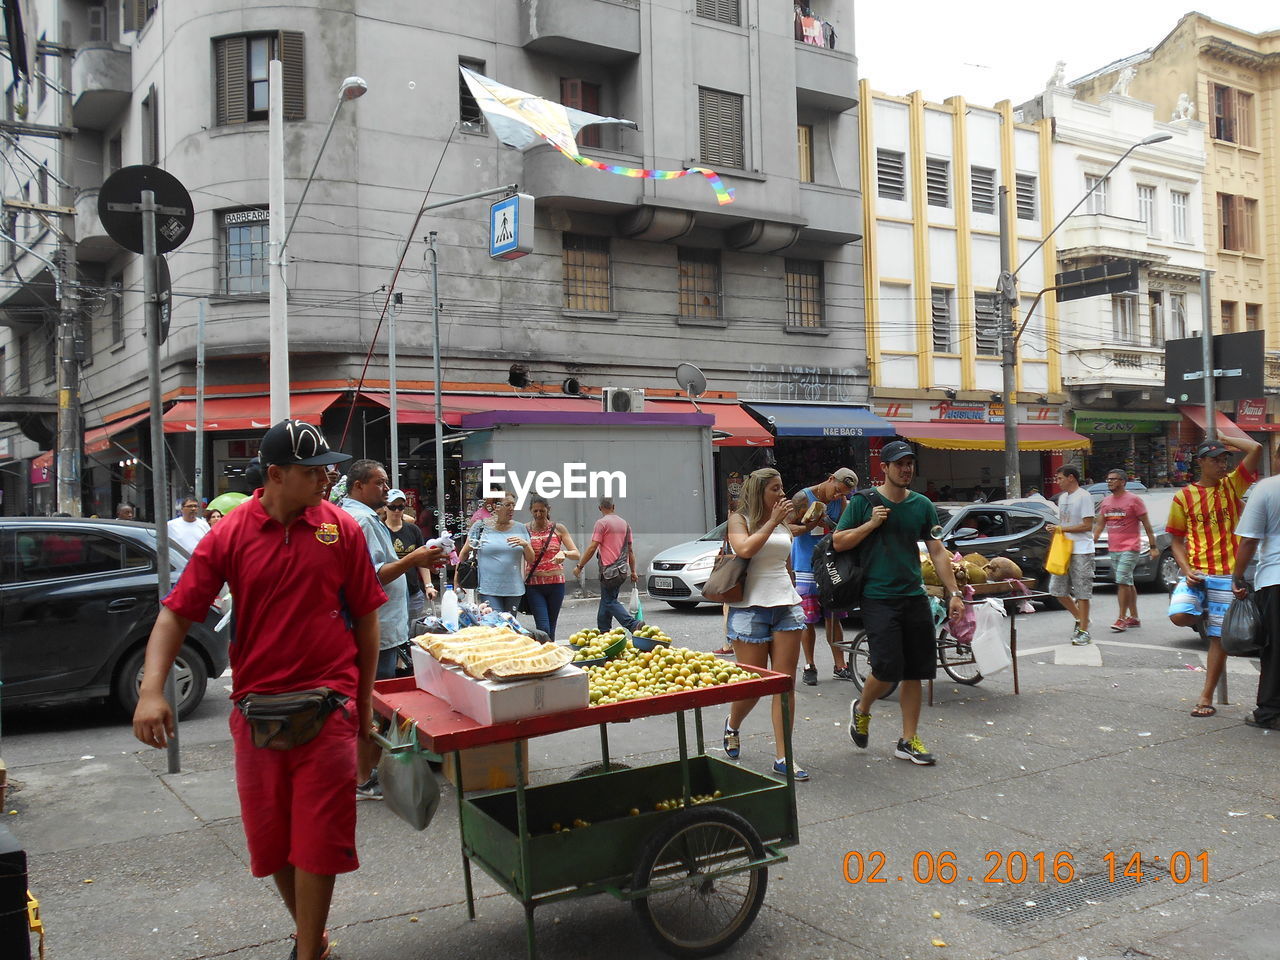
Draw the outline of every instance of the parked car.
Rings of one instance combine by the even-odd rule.
[[[1131,480],[1126,489],[1141,496],[1147,508],[1149,521],[1156,536],[1156,546],[1161,550],[1157,559],[1149,555],[1149,543],[1144,529],[1139,528],[1140,554],[1134,569],[1134,585],[1171,591],[1180,576],[1180,570],[1172,554],[1169,535],[1165,529],[1170,507],[1177,490],[1173,488],[1137,491],[1131,487],[1136,482]],[[1113,569],[1108,546],[1108,537],[1105,528],[1095,544],[1095,583],[1114,583]],[[1095,497],[1095,510],[1103,497]]]
[[[1011,503],[976,503],[953,509],[951,515],[942,526],[941,540],[948,549],[963,554],[977,553],[989,559],[999,556],[1007,557],[1017,563],[1026,578],[1034,579],[1040,589],[1048,584],[1044,564],[1052,535],[1046,526],[1057,522],[1056,506],[1045,500],[1036,502],[1019,501]]]
[[[646,587],[649,595],[662,600],[675,609],[692,609],[706,601],[701,592],[709,576],[725,535],[727,523],[721,523],[703,536],[667,549],[654,556],[646,573]]]
[[[0,517],[0,696],[4,706],[108,697],[129,715],[137,703],[146,643],[158,612],[158,582],[155,528],[149,524],[112,520]],[[189,716],[203,700],[209,678],[219,676],[228,666],[229,629],[215,629],[223,614],[212,607],[203,623],[193,623],[176,661],[179,717]],[[171,544],[169,561],[175,583],[187,561],[187,552]]]

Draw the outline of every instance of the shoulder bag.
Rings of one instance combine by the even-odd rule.
[[[530,580],[535,574],[537,568],[548,549],[553,536],[559,536],[553,522],[543,545],[524,580],[525,591],[517,605],[517,612],[527,614],[533,614],[528,602],[528,588],[530,584]]]
[[[457,569],[457,580],[459,587],[466,589],[474,589],[478,587],[478,552],[484,536],[485,528],[481,520],[479,540],[473,534],[470,539],[471,550],[466,558],[459,562]]]
[[[618,558],[612,563],[606,566],[601,565],[600,576],[602,583],[611,588],[621,585],[632,573],[628,557],[631,540],[631,531],[628,523],[625,540]]]
[[[709,601],[729,604],[741,602],[744,596],[746,577],[750,560],[736,555],[729,544],[726,526],[726,534],[719,553],[714,561],[712,572],[701,591],[703,596]]]

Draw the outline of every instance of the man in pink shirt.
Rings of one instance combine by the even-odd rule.
[[[1122,632],[1131,627],[1140,627],[1141,623],[1137,616],[1136,596],[1133,573],[1142,548],[1138,531],[1140,522],[1145,531],[1150,555],[1154,559],[1158,558],[1159,551],[1143,499],[1126,490],[1127,473],[1119,468],[1110,471],[1106,479],[1109,495],[1103,499],[1098,509],[1093,533],[1095,541],[1105,527],[1108,538],[1108,553],[1113,566],[1113,575],[1117,585],[1118,617],[1111,627],[1112,632]]]
[[[616,507],[612,498],[603,497],[597,505],[602,516],[595,524],[590,545],[573,571],[577,577],[593,556],[599,554],[601,594],[597,617],[597,627],[602,633],[609,630],[613,619],[632,632],[644,626],[643,621],[635,619],[617,597],[628,577],[633,585],[639,581],[629,524],[615,513]],[[625,558],[627,569],[610,578],[608,569]]]

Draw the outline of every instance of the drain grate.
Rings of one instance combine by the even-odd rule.
[[[992,904],[973,911],[973,915],[996,924],[1010,926],[1045,920],[1069,913],[1091,902],[1108,900],[1129,894],[1139,887],[1139,882],[1128,876],[1116,876],[1113,881],[1108,874],[1095,874],[1078,879],[1068,884],[1038,886],[1013,899]]]

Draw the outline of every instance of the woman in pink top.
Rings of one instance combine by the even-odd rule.
[[[547,633],[554,642],[556,627],[565,592],[564,559],[569,558],[578,559],[580,554],[565,526],[551,520],[550,506],[544,498],[533,498],[530,507],[533,519],[528,528],[535,561],[526,578],[525,598],[537,628]]]

